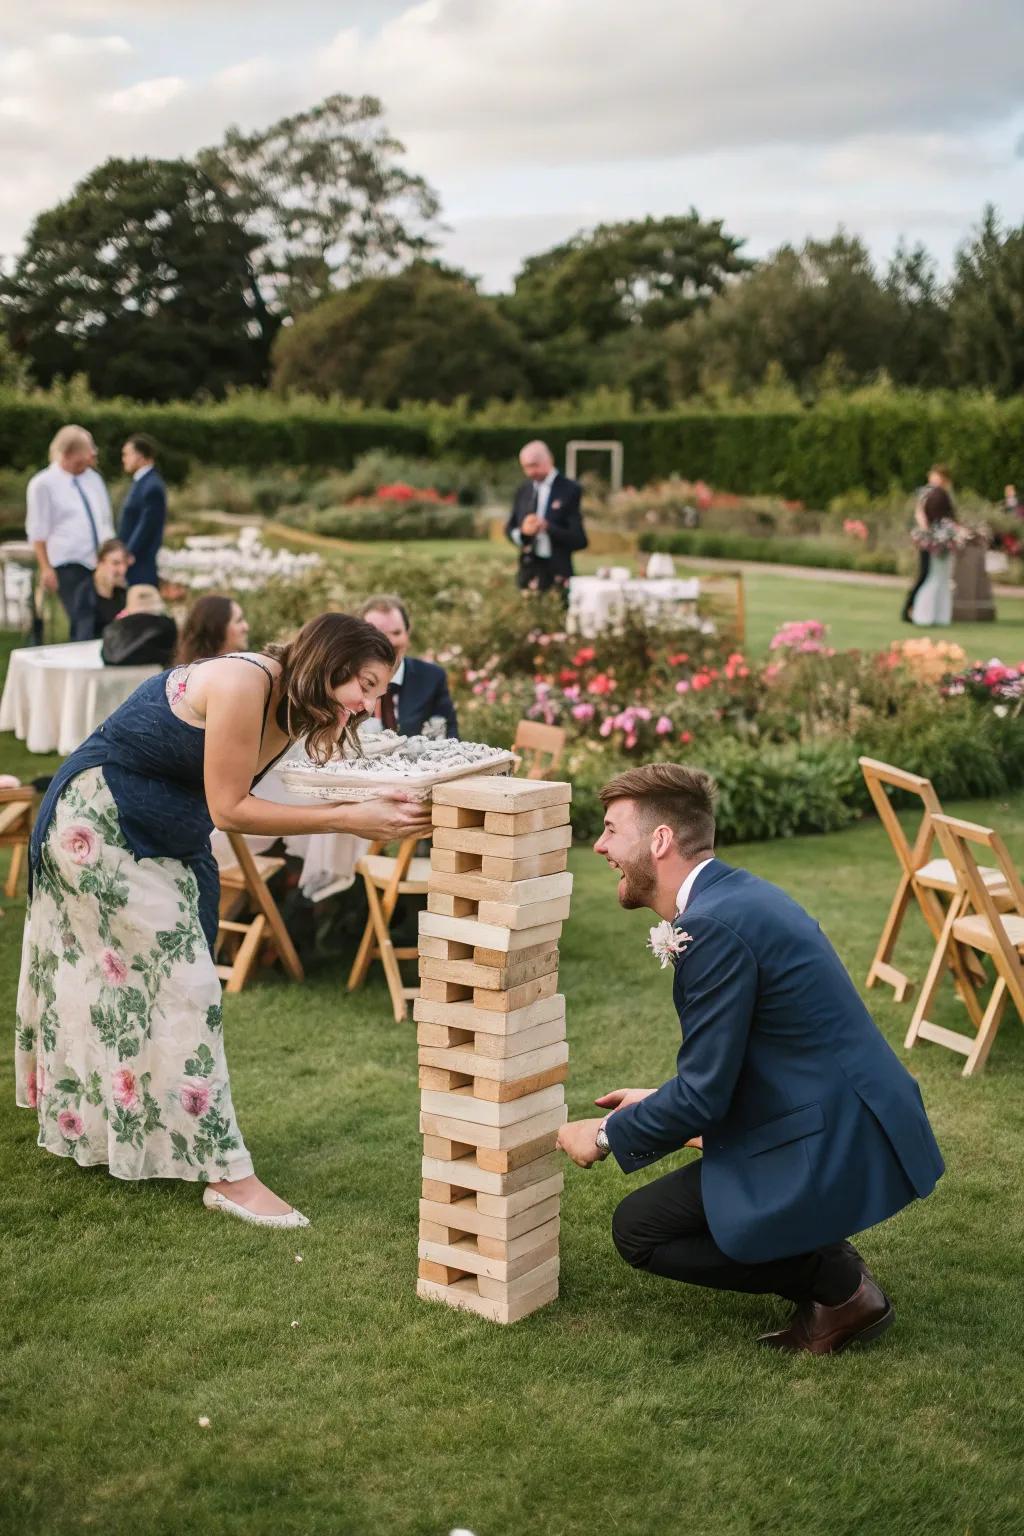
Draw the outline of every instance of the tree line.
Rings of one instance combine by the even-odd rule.
[[[22,251],[0,274],[0,383],[41,385],[85,374],[95,394],[155,401],[222,397],[234,388],[255,387],[352,398],[392,408],[405,401],[520,399],[543,404],[611,387],[639,407],[665,408],[683,400],[747,397],[766,385],[801,400],[882,376],[917,388],[984,389],[1006,397],[1024,390],[1024,227],[1005,227],[991,207],[964,241],[946,280],[923,245],[900,245],[880,272],[861,239],[844,231],[750,260],[742,238],[696,212],[599,225],[524,261],[508,295],[484,294],[473,277],[436,259],[441,209],[437,193],[405,164],[403,146],[389,134],[378,99],[337,95],[251,135],[230,128],[223,143],[186,160],[109,159],[33,222]]]

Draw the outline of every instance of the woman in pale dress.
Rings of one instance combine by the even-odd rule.
[[[30,901],[25,929],[16,1039],[17,1101],[38,1114],[40,1146],[84,1165],[105,1164],[118,1179],[173,1178],[204,1184],[204,1205],[264,1226],[302,1226],[307,1220],[258,1179],[236,1121],[223,1045],[221,991],[211,955],[217,932],[219,886],[209,835],[214,827],[246,834],[282,835],[345,832],[371,839],[402,838],[427,831],[422,805],[399,792],[356,805],[281,806],[253,796],[252,787],[297,739],[305,739],[310,756],[322,762],[376,705],[393,672],[396,654],[387,638],[362,620],[332,612],[308,622],[291,644],[177,667],[145,682],[61,767],[40,808],[30,850]]]
[[[933,544],[929,549],[928,575],[916,590],[910,615],[913,624],[921,626],[948,626],[952,619],[952,567],[953,545],[951,541],[943,545]],[[915,521],[926,542],[942,525],[948,525],[950,532],[955,531],[955,513],[951,497],[943,486],[932,486],[922,498],[915,513]]]

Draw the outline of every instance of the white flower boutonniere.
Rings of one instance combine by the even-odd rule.
[[[551,510],[559,510],[562,504],[560,500],[556,500],[551,503]]]
[[[692,941],[692,935],[682,930],[676,929],[670,921],[666,920],[650,929],[650,937],[648,946],[663,969],[680,957]]]

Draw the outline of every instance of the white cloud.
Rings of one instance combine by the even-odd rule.
[[[130,115],[140,115],[161,111],[188,89],[186,81],[178,76],[168,76],[138,82],[124,89],[109,93],[100,99],[98,105],[115,113]]]

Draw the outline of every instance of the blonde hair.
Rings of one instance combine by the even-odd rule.
[[[142,613],[154,615],[162,615],[166,609],[159,591],[155,586],[139,583],[128,588],[125,610],[127,614]]]
[[[49,446],[49,461],[53,464],[67,453],[80,449],[90,449],[95,445],[92,435],[84,428],[76,424],[68,424],[58,429]]]

